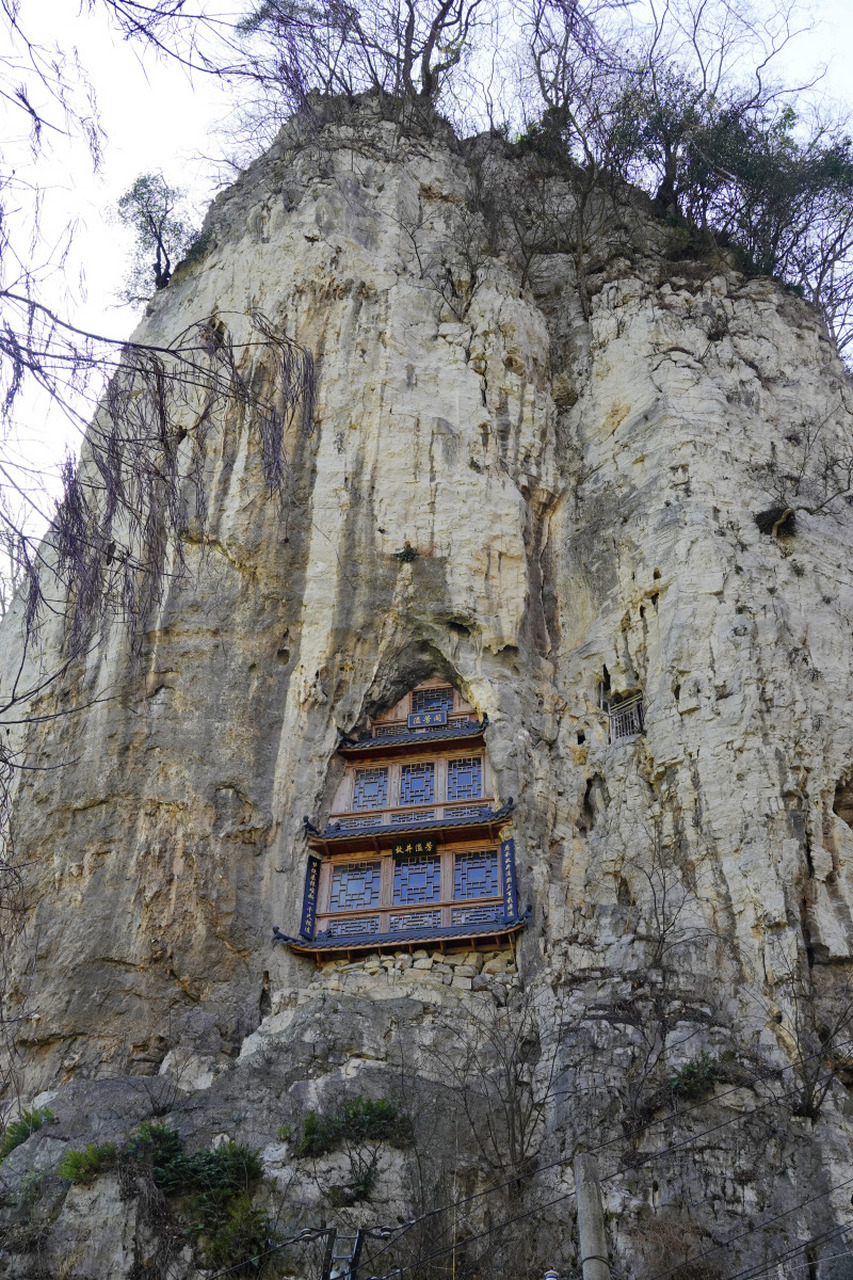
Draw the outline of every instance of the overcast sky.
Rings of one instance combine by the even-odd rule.
[[[213,79],[199,74],[192,83],[182,69],[169,59],[158,62],[147,53],[143,68],[139,49],[116,38],[101,13],[80,12],[77,0],[21,0],[21,25],[37,38],[78,50],[80,61],[92,80],[106,137],[103,161],[96,173],[82,144],[62,141],[38,161],[38,180],[48,186],[43,223],[48,235],[59,235],[68,217],[80,220],[63,280],[69,285],[67,297],[59,297],[61,278],[55,282],[55,300],[75,323],[112,336],[125,337],[134,325],[136,313],[115,301],[131,246],[129,234],[108,216],[120,196],[142,172],[161,170],[169,182],[190,190],[200,213],[215,190],[215,168],[209,161],[222,153],[223,141],[215,132],[228,117],[229,93]],[[818,0],[812,10],[820,25],[814,34],[799,38],[785,70],[790,79],[809,80],[820,63],[829,64],[824,92],[837,99],[853,100],[853,0]],[[38,436],[45,442],[40,456],[59,455],[73,434],[60,422],[39,409],[31,412],[26,450]],[[249,0],[204,0],[207,5],[219,4],[221,12],[245,9]],[[19,144],[16,161],[22,174],[29,163],[26,147]]]
[[[72,175],[68,150],[60,148],[52,169],[56,215],[62,219],[70,209],[82,220],[81,233],[73,255],[74,265],[86,278],[88,296],[77,315],[96,328],[125,332],[133,322],[133,312],[115,307],[114,294],[122,276],[129,247],[129,234],[104,216],[140,173],[161,169],[170,183],[190,189],[201,211],[214,192],[215,171],[203,157],[219,157],[224,143],[215,131],[228,117],[229,93],[212,78],[198,74],[192,82],[174,61],[146,58],[143,69],[137,47],[117,40],[99,12],[80,14],[76,0],[23,0],[22,16],[36,16],[38,29],[67,49],[75,45],[94,85],[107,140],[102,166],[96,175],[80,147],[76,148]],[[830,66],[825,82],[827,93],[838,98],[853,98],[853,0],[819,0],[812,9],[821,26],[814,34],[799,38],[788,64],[791,77],[807,80],[822,61]],[[246,8],[236,0],[231,9]]]

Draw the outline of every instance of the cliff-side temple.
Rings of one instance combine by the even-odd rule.
[[[848,1276],[853,1127],[853,831],[853,508],[844,500],[798,511],[793,529],[767,518],[791,474],[827,482],[826,459],[853,456],[850,382],[815,310],[769,277],[738,271],[733,254],[692,247],[635,192],[602,222],[582,283],[565,237],[537,230],[535,190],[568,207],[572,187],[496,134],[460,141],[444,124],[402,126],[370,95],[290,121],[273,147],[212,205],[201,251],[152,300],[136,336],[164,351],[204,321],[198,368],[219,369],[230,351],[243,383],[279,406],[259,425],[247,404],[186,402],[186,435],[177,446],[183,507],[158,561],[158,586],[137,629],[108,610],[92,643],[71,643],[62,607],[42,619],[38,646],[21,651],[22,601],[3,620],[0,686],[7,691],[20,669],[52,675],[10,733],[19,757],[12,825],[28,911],[6,967],[5,1019],[15,1028],[14,1093],[5,1101],[19,1137],[2,1159],[2,1273],[16,1280],[243,1275],[438,1280],[580,1274],[575,1157],[596,1157],[611,1273],[634,1280]],[[312,399],[294,412],[266,332],[312,357]]]

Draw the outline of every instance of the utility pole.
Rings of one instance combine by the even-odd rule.
[[[579,1154],[574,1161],[574,1171],[581,1260],[583,1280],[611,1280],[604,1227],[604,1218],[596,1160],[591,1154]]]
[[[339,1234],[335,1228],[329,1228],[328,1233],[327,1246],[322,1271],[322,1280],[357,1280],[357,1274],[362,1248],[364,1233],[363,1229],[358,1229],[354,1235]]]

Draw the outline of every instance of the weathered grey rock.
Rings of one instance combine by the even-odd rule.
[[[523,265],[506,227],[491,237],[476,197],[484,182],[508,201],[529,172],[498,143],[462,147],[446,135],[408,137],[362,101],[351,118],[303,136],[296,125],[212,208],[209,253],[154,299],[137,337],[164,345],[197,319],[219,314],[240,341],[255,307],[315,354],[318,404],[311,433],[292,423],[286,440],[289,481],[281,503],[264,489],[257,441],[237,414],[213,424],[206,445],[207,526],[185,529],[186,573],[169,579],[138,668],[121,624],[39,702],[39,712],[86,708],[28,729],[15,816],[33,916],[14,958],[24,1097],[56,1086],[57,1141],[120,1139],[145,1115],[166,1115],[198,1146],[225,1134],[261,1148],[292,1223],[319,1222],[337,1193],[341,1221],[392,1222],[523,1175],[527,1208],[572,1195],[571,1155],[600,1143],[611,1242],[622,1265],[653,1271],[678,1222],[692,1254],[766,1219],[777,1224],[719,1255],[724,1275],[847,1220],[852,1121],[846,1088],[853,897],[853,838],[842,796],[853,769],[853,514],[843,501],[798,514],[795,538],[768,537],[754,522],[796,473],[827,485],[826,459],[853,456],[849,381],[812,309],[767,279],[745,279],[721,261],[672,262],[663,230],[635,203],[593,264],[591,316],[583,316],[572,259],[558,246]],[[486,737],[501,801],[513,795],[520,898],[533,909],[517,955],[416,953],[316,968],[271,943],[272,925],[296,932],[304,871],[303,813],[322,820],[335,787],[337,739],[433,671],[453,679],[490,722]],[[416,1115],[420,1165],[389,1147],[372,1198],[341,1208],[348,1163],[339,1151],[311,1175],[277,1131],[354,1095],[395,1098]],[[48,1236],[55,1273],[112,1280],[144,1253],[136,1206],[108,1180],[68,1195]],[[574,1265],[564,1199],[510,1239],[488,1237],[498,1274]],[[542,1104],[543,1126],[526,1134],[540,1173],[488,1146],[487,1106],[508,1143],[512,1107],[493,1082],[507,1053]],[[606,680],[613,695],[642,689],[645,732],[611,742],[598,688]],[[471,1235],[520,1208],[486,1195],[469,1212]],[[17,664],[13,615],[3,627],[3,686]],[[46,624],[44,666],[59,662],[59,624]],[[9,1275],[38,1275],[17,1251]],[[418,552],[409,564],[394,557],[406,541]]]

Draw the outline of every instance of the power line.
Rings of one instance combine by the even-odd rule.
[[[825,1056],[825,1049],[780,1068],[770,1068],[726,1090],[662,1119],[650,1121],[635,1131],[635,1136],[658,1126],[664,1126],[720,1101],[743,1088],[777,1076],[815,1059]],[[388,1237],[396,1235],[397,1239],[418,1224],[451,1209],[456,1210],[460,1207],[510,1186],[519,1181],[516,1175],[460,1200],[436,1207],[394,1228],[385,1226],[366,1229],[366,1234],[388,1239],[388,1243],[375,1254],[377,1258],[397,1241]],[[633,1163],[634,1168],[681,1148],[707,1135],[766,1109],[791,1096],[792,1090],[787,1090],[779,1096],[769,1099],[745,1113],[739,1113],[717,1124],[657,1151],[641,1157]],[[614,1138],[585,1150],[590,1154],[596,1154],[622,1142],[624,1138]],[[538,1167],[536,1172],[541,1173],[569,1163],[564,1156]],[[839,1048],[853,1045],[852,1040],[842,1042]],[[610,1181],[618,1172],[607,1176],[601,1181]],[[825,1079],[831,1078],[835,1072],[829,1071]]]
[[[853,1183],[853,1176],[839,1184],[755,1225],[700,1253],[687,1258],[667,1270],[655,1273],[649,1280],[662,1280],[676,1273],[689,1264],[703,1261],[708,1257],[829,1196]],[[371,1276],[368,1280],[389,1280],[466,1245],[493,1234],[528,1218],[535,1216],[556,1204],[572,1198],[575,1194],[573,1189],[537,1207],[508,1219],[496,1227],[492,1227],[467,1237],[412,1263],[402,1265],[380,1276]],[[755,1268],[746,1268],[728,1280],[751,1280]],[[768,1270],[779,1261],[784,1261],[796,1249],[787,1251],[762,1269]],[[827,1233],[816,1242],[838,1235],[851,1228],[845,1227]],[[627,1170],[621,1168],[601,1181],[609,1181]],[[807,1247],[815,1241],[810,1241],[799,1248]],[[755,1276],[762,1275],[763,1271],[756,1271]]]
[[[371,1276],[368,1280],[390,1280],[395,1277],[415,1268],[421,1266],[458,1248],[495,1233],[519,1222],[543,1212],[554,1205],[574,1197],[575,1193],[574,1189],[554,1198],[535,1208],[508,1219],[496,1227],[490,1227],[472,1236],[467,1237],[414,1262],[395,1268],[381,1276]]]
[[[839,1185],[806,1200],[700,1253],[682,1261],[676,1266],[655,1274],[649,1280],[662,1280],[678,1271],[688,1263],[700,1261],[811,1204],[815,1203],[841,1189],[853,1184],[853,1176]],[[416,1263],[396,1268],[380,1277],[372,1276],[369,1280],[389,1280],[402,1272],[444,1255],[463,1245],[468,1244],[546,1210],[556,1204],[572,1198],[575,1194],[574,1189],[502,1223],[497,1227],[490,1228],[427,1256]],[[602,1178],[601,1182],[609,1182],[629,1171],[679,1149],[744,1117],[739,1115],[706,1129],[679,1142],[653,1152],[628,1166],[621,1167]],[[379,1256],[398,1241],[392,1239],[374,1257]],[[423,1215],[411,1224],[424,1220],[439,1210],[435,1210]],[[772,1103],[769,1102],[747,1113],[751,1115]],[[602,1148],[590,1148],[590,1155]],[[409,1224],[404,1224],[403,1230],[409,1230]],[[478,1198],[473,1195],[466,1200]],[[729,1280],[739,1280],[735,1276]],[[455,1207],[449,1204],[446,1208]]]
[[[450,1209],[454,1210],[513,1184],[519,1179],[514,1177],[457,1201],[436,1207],[394,1228],[384,1226],[365,1229],[365,1235],[386,1239],[387,1243],[374,1255],[374,1260],[394,1245],[414,1226]],[[543,1212],[575,1196],[574,1188],[500,1224],[459,1241],[405,1266],[396,1268],[380,1277],[372,1276],[369,1280],[386,1280],[476,1241]],[[789,1090],[751,1109],[748,1113],[740,1113],[675,1143],[640,1157],[630,1165],[616,1170],[602,1178],[601,1182],[609,1182],[623,1174],[689,1145],[708,1135],[778,1103],[793,1092]],[[690,1115],[702,1108],[719,1102],[733,1092],[784,1073],[824,1055],[826,1051],[822,1050],[781,1067],[769,1069],[663,1119],[651,1121],[634,1132],[638,1134]],[[838,1187],[811,1198],[665,1271],[656,1274],[649,1280],[664,1280],[689,1262],[699,1261],[850,1184],[852,1177]],[[253,1257],[259,1260],[293,1244],[316,1239],[328,1234],[329,1228],[309,1229]],[[586,1150],[590,1154],[595,1154],[625,1140],[614,1138]],[[210,1280],[230,1274],[245,1264],[245,1260],[211,1275]],[[567,1163],[562,1157],[540,1167],[536,1172],[540,1173]],[[752,1280],[750,1268],[729,1280]],[[853,1038],[842,1045],[853,1044]],[[836,1074],[831,1070],[826,1079]]]
[[[827,1262],[853,1257],[853,1251],[849,1250],[843,1253],[827,1255],[817,1260],[817,1265],[822,1265]],[[795,1271],[815,1266],[815,1261],[810,1261],[801,1263],[790,1269]]]
[[[708,1257],[769,1226],[853,1184],[853,1176],[838,1185],[818,1194],[755,1225],[700,1253],[687,1258],[676,1266],[654,1274],[649,1280],[664,1280],[688,1264],[703,1261]],[[741,1280],[750,1274],[752,1267],[733,1275],[729,1280]]]
[[[790,1248],[783,1253],[776,1255],[769,1263],[759,1263],[744,1269],[728,1280],[755,1280],[773,1267],[808,1248],[835,1240],[848,1232],[853,1224],[847,1224],[830,1229]],[[829,1260],[820,1258],[820,1262]],[[803,1265],[813,1265],[811,1262]]]
[[[209,1275],[206,1280],[217,1280],[238,1270],[242,1270],[249,1261],[255,1262],[268,1257],[295,1243],[313,1241],[329,1233],[334,1228],[315,1228],[313,1229],[306,1229],[297,1235],[278,1243],[265,1251],[245,1257],[239,1262]]]

